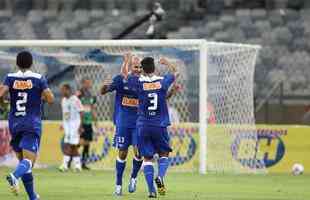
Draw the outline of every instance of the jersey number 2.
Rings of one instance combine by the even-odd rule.
[[[19,98],[22,98],[16,101],[16,108],[17,112],[14,114],[17,116],[25,116],[26,114],[26,108],[25,104],[27,103],[28,94],[24,92],[19,92],[18,95]]]
[[[158,97],[157,93],[149,93],[148,96],[150,100],[150,104],[151,104],[148,108],[148,110],[157,110],[158,104]]]

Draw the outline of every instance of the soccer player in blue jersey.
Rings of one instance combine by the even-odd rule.
[[[30,71],[33,61],[32,55],[26,51],[22,51],[17,56],[16,62],[19,69],[19,71],[15,73],[10,73],[7,75],[3,84],[0,88],[0,101],[9,93],[10,97],[9,127],[12,139],[11,141],[11,145],[17,156],[20,162],[14,171],[7,176],[6,178],[13,193],[16,195],[18,194],[18,184],[20,177],[22,181],[29,198],[29,200],[38,200],[39,196],[34,189],[32,170],[34,164],[39,150],[41,134],[41,115],[42,101],[44,100],[49,103],[53,103],[54,97],[50,89],[48,88],[47,81],[42,75]]]
[[[137,123],[138,131],[138,148],[140,153],[144,158],[144,173],[148,188],[150,198],[156,198],[156,190],[154,186],[154,169],[153,165],[154,161],[154,155],[159,154],[158,167],[158,175],[155,180],[158,189],[159,195],[165,195],[166,189],[165,190],[164,180],[169,164],[169,154],[172,150],[169,144],[169,138],[167,128],[170,124],[168,110],[166,100],[168,90],[175,80],[177,73],[176,67],[165,59],[161,58],[160,63],[167,66],[170,72],[163,77],[155,75],[155,66],[154,59],[150,57],[146,57],[140,62],[144,73],[139,77],[128,77],[128,87],[138,93],[138,98],[139,102]]]
[[[105,93],[116,91],[115,101],[114,112],[113,120],[116,127],[116,131],[114,139],[114,145],[118,150],[118,156],[116,160],[115,171],[116,169],[116,182],[115,195],[119,196],[122,195],[122,183],[123,175],[125,168],[126,164],[126,160],[129,146],[132,145],[134,152],[134,157],[132,163],[132,169],[130,181],[129,185],[128,190],[131,193],[135,192],[136,188],[137,180],[137,176],[140,169],[143,161],[141,157],[139,156],[137,148],[137,134],[136,123],[137,117],[138,97],[136,93],[128,89],[126,78],[123,74],[123,70],[128,69],[130,64],[130,72],[129,77],[133,76],[135,77],[139,76],[141,70],[140,65],[140,60],[136,57],[126,54],[124,58],[124,61],[121,74],[115,76],[112,81],[105,81],[101,89],[101,94],[107,94]]]

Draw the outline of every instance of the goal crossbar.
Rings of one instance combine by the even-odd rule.
[[[4,40],[0,41],[0,47],[27,47],[31,48],[38,47],[95,47],[99,48],[102,47],[123,47],[121,48],[129,47],[128,52],[131,47],[169,47],[173,46],[178,47],[186,46],[193,47],[199,49],[199,66],[199,133],[199,141],[200,145],[199,150],[199,172],[204,175],[207,171],[207,109],[208,95],[207,82],[208,60],[208,46],[216,45],[226,47],[226,46],[240,48],[238,47],[243,47],[251,49],[258,49],[261,47],[257,45],[238,44],[232,43],[210,42],[206,40],[202,39],[187,39],[185,40],[175,39],[173,40]]]

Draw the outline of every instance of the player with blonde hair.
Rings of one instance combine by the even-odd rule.
[[[138,100],[136,92],[129,90],[127,84],[126,80],[127,76],[134,76],[138,77],[141,71],[140,65],[140,61],[138,57],[134,57],[129,54],[125,54],[122,69],[120,74],[115,76],[112,81],[110,80],[106,80],[103,85],[101,89],[101,94],[103,95],[109,92],[116,91],[114,111],[114,116],[113,116],[115,127],[116,125],[116,131],[114,139],[114,145],[118,150],[118,156],[116,160],[115,168],[116,172],[116,180],[115,195],[120,196],[122,195],[122,186],[123,174],[125,169],[129,146],[133,146],[134,153],[134,157],[132,163],[132,171],[128,191],[131,193],[136,192],[137,176],[142,164],[142,159],[139,154],[137,148],[137,131],[136,126],[137,114]]]

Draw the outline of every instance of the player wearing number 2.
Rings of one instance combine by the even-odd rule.
[[[177,75],[176,67],[163,58],[160,60],[160,64],[166,65],[169,69],[171,71],[162,77],[154,74],[155,68],[154,59],[150,57],[146,57],[140,62],[144,73],[139,77],[128,77],[128,84],[129,88],[137,92],[139,101],[137,125],[138,129],[138,148],[140,153],[144,158],[144,173],[148,188],[150,198],[156,198],[156,190],[154,186],[154,175],[153,158],[155,154],[159,154],[158,167],[158,175],[155,181],[160,195],[165,195],[166,190],[164,184],[164,180],[169,164],[168,156],[172,150],[169,144],[169,138],[167,128],[170,124],[168,110],[166,100],[168,90],[174,81]]]
[[[33,62],[32,55],[26,51],[18,53],[16,63],[20,70],[15,73],[9,73],[6,77],[4,83],[0,89],[0,101],[8,92],[10,96],[10,102],[9,127],[12,139],[11,141],[11,145],[17,156],[20,162],[14,171],[7,176],[7,180],[11,189],[14,194],[18,195],[18,184],[20,177],[30,200],[38,200],[39,196],[35,193],[34,188],[32,172],[32,168],[37,156],[39,150],[41,135],[41,117],[42,99],[52,104],[54,97],[47,84],[47,80],[42,75],[30,71]]]

